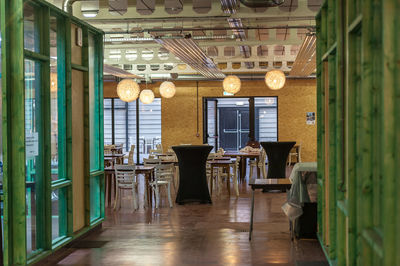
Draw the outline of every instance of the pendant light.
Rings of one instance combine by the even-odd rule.
[[[117,94],[120,99],[125,102],[131,102],[137,99],[139,95],[140,91],[139,85],[133,80],[131,79],[123,79],[118,83],[117,88]]]
[[[146,80],[146,89],[142,90],[140,94],[140,101],[144,104],[148,104],[152,103],[155,97],[153,91],[149,89],[147,89],[147,77]]]
[[[265,82],[268,87],[272,90],[278,90],[282,88],[285,84],[286,78],[284,73],[280,70],[274,70],[267,72],[265,76]]]
[[[224,91],[230,93],[235,94],[240,91],[241,86],[241,82],[239,78],[237,76],[233,75],[230,75],[226,77],[225,78],[223,81],[223,87]]]
[[[159,90],[162,97],[167,98],[171,98],[175,95],[176,91],[175,84],[169,81],[165,81],[161,83]]]

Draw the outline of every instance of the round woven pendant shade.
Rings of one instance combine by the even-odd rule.
[[[226,77],[225,78],[223,82],[223,88],[226,92],[235,94],[240,91],[241,86],[241,82],[239,78],[237,76],[231,75]]]
[[[167,98],[171,98],[175,95],[176,91],[175,84],[169,81],[164,81],[160,86],[159,90],[162,97]]]
[[[140,94],[140,101],[145,104],[149,104],[153,102],[154,98],[154,94],[152,90],[148,89],[143,90]]]
[[[131,79],[123,79],[118,83],[117,88],[117,94],[120,99],[125,102],[131,102],[137,99],[139,95],[140,91],[139,85],[133,80]]]
[[[266,73],[265,78],[266,85],[272,90],[278,90],[282,88],[283,88],[284,85],[286,80],[285,74],[280,70],[273,70]]]

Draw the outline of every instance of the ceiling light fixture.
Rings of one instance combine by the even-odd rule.
[[[131,102],[137,99],[139,95],[140,91],[139,85],[133,80],[131,79],[123,79],[118,83],[117,88],[117,94],[120,99],[125,102]]]
[[[165,81],[161,83],[159,90],[162,97],[167,98],[171,98],[175,95],[176,91],[176,87],[175,87],[174,83],[173,83],[169,81]]]
[[[240,91],[241,86],[241,82],[239,78],[237,76],[233,75],[228,75],[223,81],[223,87],[224,91],[230,93],[235,94]]]
[[[286,78],[284,73],[280,70],[274,70],[267,72],[265,76],[265,82],[268,87],[272,90],[278,90],[282,88],[285,84]]]
[[[141,91],[140,96],[140,101],[144,104],[149,104],[153,102],[154,98],[154,94],[152,90],[148,89],[145,89]]]

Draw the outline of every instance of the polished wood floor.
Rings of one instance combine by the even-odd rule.
[[[227,195],[227,190],[224,186],[223,194],[218,197],[213,192],[213,205],[192,204],[188,205],[176,205],[172,208],[168,207],[167,198],[164,194],[161,208],[143,209],[143,197],[140,197],[140,210],[132,212],[131,199],[126,193],[121,209],[117,212],[107,207],[106,218],[102,230],[93,234],[63,250],[66,257],[56,262],[46,262],[50,265],[296,265],[301,262],[305,265],[311,265],[311,261],[324,261],[324,255],[317,240],[300,240],[292,242],[290,238],[288,221],[281,208],[286,198],[286,193],[263,193],[257,190],[255,198],[255,212],[253,238],[250,243],[248,238],[251,192],[245,181],[240,186],[240,196],[236,199],[231,188],[232,196]]]

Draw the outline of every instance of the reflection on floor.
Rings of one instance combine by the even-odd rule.
[[[194,204],[188,205],[176,205],[169,209],[166,195],[162,196],[161,209],[143,209],[143,197],[140,198],[140,209],[132,213],[131,199],[126,192],[121,210],[115,212],[109,207],[106,211],[107,217],[100,232],[91,235],[69,248],[64,248],[66,257],[57,263],[48,262],[52,265],[270,265],[307,265],[307,262],[326,261],[317,240],[301,240],[293,242],[290,240],[288,220],[280,209],[286,198],[286,193],[268,193],[256,192],[256,197],[253,239],[249,243],[248,236],[250,209],[250,190],[245,181],[240,186],[240,197],[236,198],[233,194],[229,197],[224,186],[224,195],[216,196],[213,192],[213,205],[207,205]],[[142,185],[140,192],[144,193]]]

